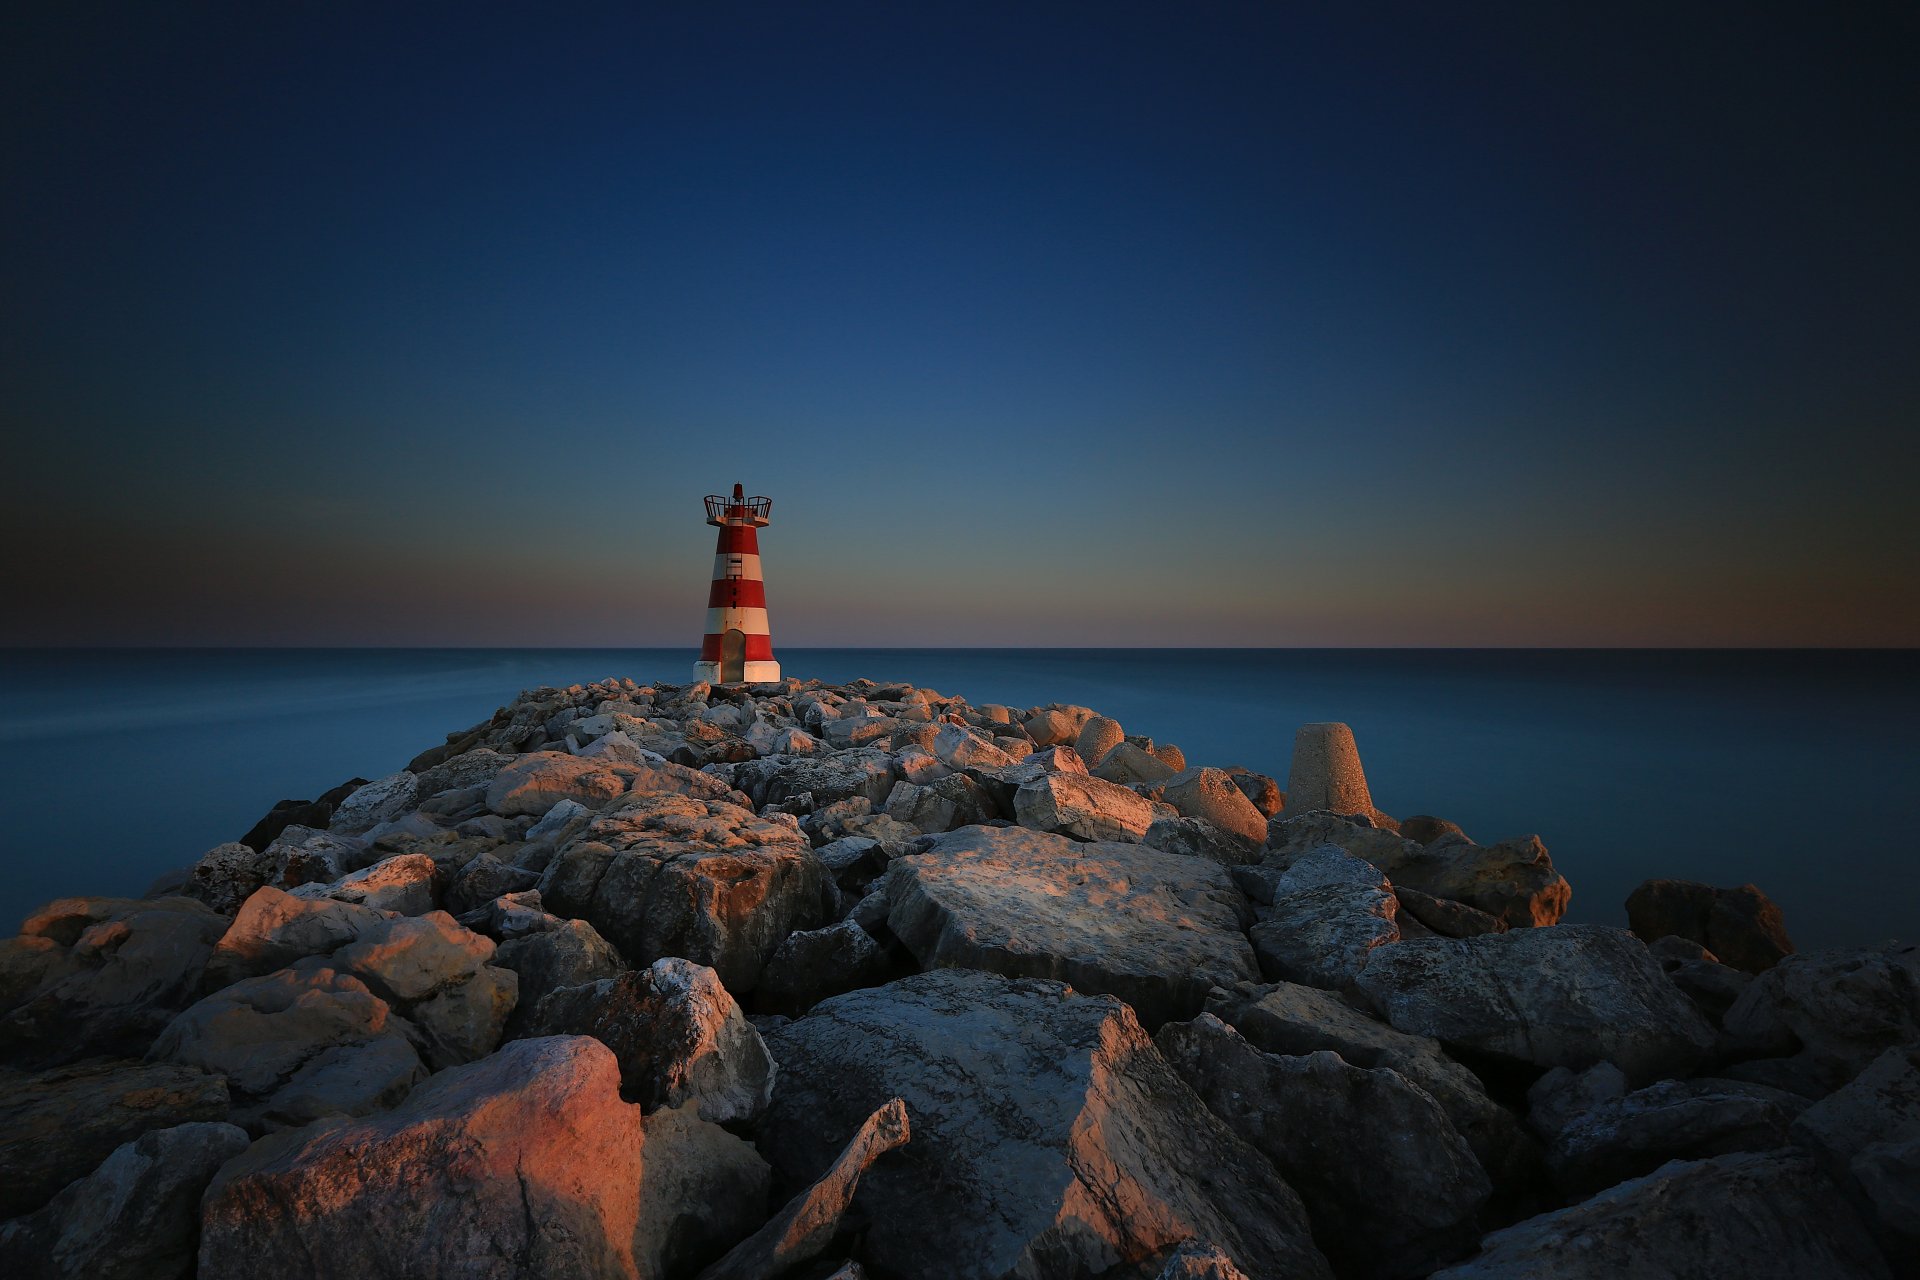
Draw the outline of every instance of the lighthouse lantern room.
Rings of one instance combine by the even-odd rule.
[[[768,524],[771,500],[763,496],[745,497],[741,484],[735,484],[731,496],[710,495],[705,498],[708,523],[719,528],[718,540],[708,604],[706,630],[694,678],[718,684],[778,682],[781,668],[773,656],[756,530]]]

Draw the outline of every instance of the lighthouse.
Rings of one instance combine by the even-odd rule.
[[[706,632],[695,668],[695,679],[713,683],[778,682],[781,668],[773,656],[756,530],[768,524],[771,500],[763,496],[745,497],[741,484],[735,484],[730,498],[712,494],[705,498],[707,523],[720,529],[708,603]]]

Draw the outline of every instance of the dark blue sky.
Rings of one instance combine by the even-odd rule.
[[[9,435],[5,641],[34,643],[696,643],[711,549],[698,498],[738,480],[776,500],[764,547],[776,642],[943,644],[1920,644],[1920,525],[1910,494],[1920,457],[1919,40],[1910,6],[1686,7],[1419,6],[1332,15],[1270,5],[929,7],[874,4],[494,13],[458,6],[15,7],[3,41],[0,406]]]

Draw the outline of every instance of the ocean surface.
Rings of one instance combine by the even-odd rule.
[[[1538,832],[1574,888],[1569,920],[1624,924],[1624,897],[1647,876],[1758,884],[1779,903],[1801,949],[1919,938],[1920,860],[1906,826],[1920,809],[1920,652],[1252,650],[780,650],[788,676],[906,680],[986,704],[1081,703],[1118,719],[1128,731],[1180,744],[1192,763],[1239,764],[1285,781],[1296,725],[1337,719],[1353,726],[1377,805],[1396,816],[1430,813],[1456,821],[1481,842]],[[176,650],[0,651],[0,919],[7,927],[45,900],[72,894],[140,894],[155,876],[241,834],[280,798],[309,798],[352,776],[379,777],[530,687],[620,676],[685,683],[693,653],[676,650]]]

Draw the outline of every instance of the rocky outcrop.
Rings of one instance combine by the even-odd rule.
[[[1920,1044],[1887,1050],[1850,1083],[1804,1111],[1793,1126],[1793,1137],[1820,1157],[1829,1173],[1873,1210],[1884,1230],[1895,1239],[1908,1262],[1920,1257],[1920,1155]]]
[[[1556,1179],[1570,1195],[1581,1196],[1654,1171],[1670,1159],[1694,1159],[1737,1152],[1769,1150],[1785,1144],[1791,1122],[1806,1105],[1804,1100],[1774,1088],[1728,1080],[1705,1079],[1690,1081],[1669,1080],[1584,1108],[1559,1131],[1547,1154]]]
[[[1769,1058],[1793,1056],[1786,1073],[1809,1096],[1818,1097],[1849,1081],[1887,1049],[1920,1042],[1920,946],[1892,944],[1874,949],[1804,953],[1788,956],[1752,982],[1721,1019],[1728,1049],[1738,1057]],[[1748,1079],[1742,1068],[1761,1067],[1761,1063],[1743,1063],[1735,1072]]]
[[[1127,1001],[1148,1026],[1197,1012],[1210,986],[1256,977],[1253,954],[1241,930],[1244,906],[1225,869],[1211,862],[1129,844],[1087,843],[1016,828],[972,827],[938,837],[925,852],[898,860],[888,869],[888,927],[927,968],[967,967],[1016,976],[1056,978],[1083,992],[1114,994]]]
[[[1216,1017],[1204,1014],[1196,1021],[1163,1026],[1154,1044],[1212,1110],[1269,1158],[1306,1204],[1318,1245],[1342,1274],[1391,1280],[1425,1275],[1437,1265],[1469,1253],[1478,1237],[1477,1216],[1492,1192],[1487,1176],[1436,1100],[1389,1068],[1359,1068],[1330,1051],[1284,1057],[1257,1050]]]
[[[430,856],[415,853],[394,856],[332,882],[304,884],[292,890],[293,896],[313,900],[328,898],[404,915],[423,915],[435,908],[436,865]]]
[[[33,1074],[0,1070],[0,1220],[36,1210],[64,1186],[92,1170],[115,1149],[151,1131],[197,1122],[225,1119],[231,1098],[223,1077],[184,1065],[103,1059]]]
[[[1750,973],[1763,972],[1794,951],[1780,909],[1753,884],[1726,889],[1689,881],[1652,878],[1635,887],[1625,903],[1630,929],[1649,945],[1667,936],[1678,936],[1701,944],[1723,963]]]
[[[622,1095],[649,1111],[695,1103],[701,1118],[718,1123],[749,1124],[763,1112],[771,1095],[774,1067],[764,1043],[711,969],[670,957],[640,971],[554,992],[535,1010],[532,1029],[540,1035],[567,1034],[591,1036],[614,1051],[620,1070]]]
[[[325,956],[364,937],[384,935],[395,916],[377,909],[328,897],[304,898],[273,887],[264,887],[250,896],[219,939],[205,965],[207,989],[214,990],[245,978],[273,973],[309,956]]]
[[[1395,1028],[1437,1039],[1450,1047],[1542,1068],[1611,1061],[1639,1082],[1687,1073],[1714,1048],[1716,1036],[1697,1009],[1675,990],[1639,941],[1623,930],[1591,925],[1563,925],[1458,939],[1416,939],[1377,949],[1356,980],[1357,986]]]
[[[45,1207],[27,1217],[0,1224],[0,1271],[15,1280],[140,1280],[191,1275],[197,1243],[200,1197],[219,1166],[248,1147],[246,1132],[230,1124],[202,1122],[152,1130],[114,1150],[95,1170],[67,1186]]]
[[[678,955],[714,968],[732,992],[751,992],[765,963],[788,933],[824,923],[828,877],[803,834],[792,826],[768,820],[730,803],[673,795],[637,796],[598,817],[556,855],[538,886],[547,911],[588,920],[634,966]]]
[[[781,1066],[772,1107],[759,1132],[760,1146],[782,1177],[803,1184],[826,1168],[844,1134],[892,1097],[904,1099],[913,1127],[913,1142],[868,1170],[854,1199],[869,1223],[863,1257],[884,1274],[977,1277],[1097,1274],[1121,1263],[1143,1260],[1195,1235],[1218,1243],[1250,1277],[1324,1277],[1331,1273],[1310,1240],[1301,1204],[1264,1158],[1212,1115],[1152,1046],[1128,1009],[1110,997],[1079,996],[1059,983],[947,968],[824,1001],[809,1016],[769,1031],[769,1044]]]
[[[1651,1175],[1622,1184],[1570,1208],[1536,1217],[1486,1237],[1478,1257],[1435,1274],[1433,1280],[1532,1280],[1546,1275],[1563,1280],[1613,1280],[1627,1276],[1726,1276],[1821,1277],[1836,1280],[1891,1280],[1891,1274],[1873,1240],[1838,1190],[1807,1156],[1786,1152],[1734,1154],[1701,1161],[1669,1163]]]
[[[1137,842],[1143,838],[1154,818],[1152,803],[1129,789],[1088,775],[1060,771],[1043,773],[1019,787],[1013,797],[1014,814],[1020,826],[1047,833],[1059,833],[1082,841]]]
[[[1153,786],[1154,793],[1184,816],[1203,820],[1218,828],[1255,842],[1266,839],[1268,820],[1236,785],[1233,776],[1218,768],[1196,767],[1174,774]]]
[[[1265,865],[1238,873],[1235,879],[1253,889],[1268,903],[1263,920],[1248,933],[1264,975],[1269,979],[1339,990],[1351,984],[1377,947],[1399,941],[1398,904],[1390,885],[1374,866],[1329,844],[1303,854],[1278,873]]]

